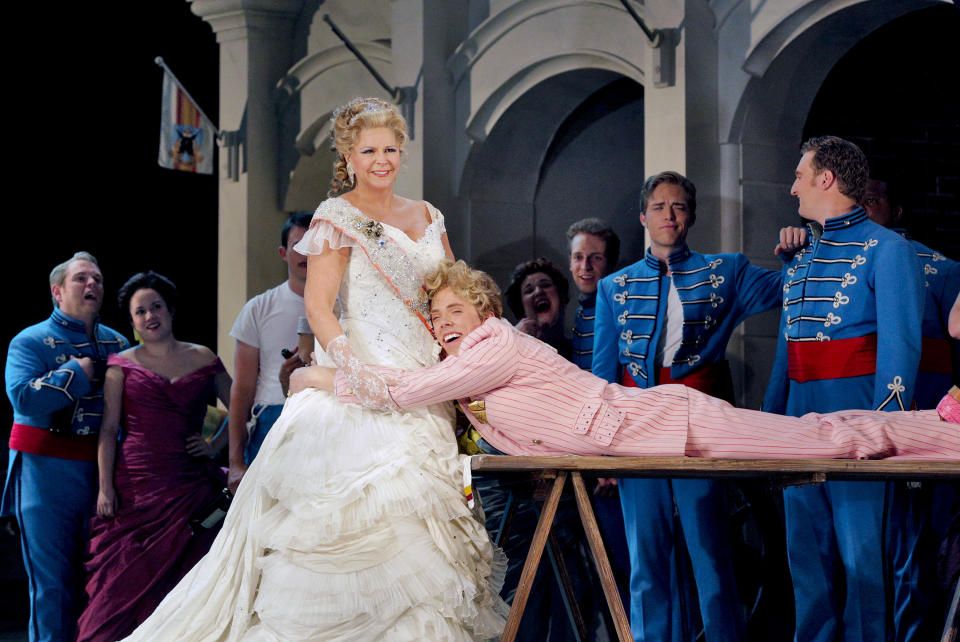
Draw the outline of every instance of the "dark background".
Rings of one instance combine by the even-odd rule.
[[[21,178],[8,185],[8,194],[17,194],[22,205],[6,213],[5,234],[8,262],[7,298],[0,337],[4,349],[19,330],[48,316],[51,308],[48,279],[51,268],[83,249],[97,257],[106,281],[102,321],[132,339],[131,327],[116,306],[116,290],[133,273],[150,268],[171,278],[178,286],[180,301],[175,327],[178,338],[216,347],[217,178],[164,169],[157,164],[160,121],[162,69],[153,62],[159,54],[208,116],[216,121],[218,110],[218,48],[211,28],[191,12],[186,1],[153,1],[141,3],[73,3],[57,6],[58,17],[50,38],[36,43],[38,49],[59,42],[55,56],[70,60],[66,74],[45,80],[37,75],[38,61],[51,57],[51,51],[21,51],[22,64],[15,72],[21,87],[28,87],[29,125],[14,134],[21,138]],[[4,402],[1,435],[9,433],[11,410]]]
[[[162,69],[153,62],[159,54],[215,125],[218,114],[218,46],[211,28],[192,12],[184,0],[148,0],[141,2],[63,3],[4,9],[8,31],[23,30],[28,34],[7,56],[7,129],[14,139],[14,179],[6,183],[7,206],[3,226],[7,273],[0,337],[4,358],[10,339],[23,328],[47,317],[52,309],[48,284],[49,270],[82,249],[96,256],[106,279],[102,321],[132,339],[132,330],[116,305],[117,288],[136,271],[152,269],[170,277],[179,287],[180,303],[175,322],[176,337],[215,348],[217,294],[217,178],[163,169],[157,165],[160,118]],[[0,639],[16,639],[26,615],[26,592],[17,540],[12,537],[7,524],[0,523]],[[5,477],[11,410],[5,399],[0,417],[0,463]],[[42,11],[56,12],[55,19],[41,15]]]
[[[849,51],[831,70],[816,97],[804,128],[803,138],[828,134],[837,135],[855,142],[867,155],[872,166],[898,182],[905,201],[904,225],[914,238],[954,260],[960,260],[960,104],[957,99],[960,76],[957,54],[957,43],[960,36],[960,11],[957,6],[944,4],[908,14],[874,31]]]

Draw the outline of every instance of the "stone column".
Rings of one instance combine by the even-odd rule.
[[[450,2],[446,0],[421,0],[423,7],[423,27],[422,90],[419,97],[423,115],[420,142],[423,153],[423,182],[424,196],[442,210],[454,229],[462,233],[467,229],[463,217],[458,214],[455,195],[460,169],[456,157],[456,141],[464,139],[466,134],[458,125],[456,118],[455,89],[452,76],[446,66],[448,60],[458,45],[467,35],[467,11],[473,3]]]
[[[681,30],[675,45],[675,82],[670,86],[656,87],[654,81],[654,51],[638,26],[636,30],[637,45],[644,49],[646,77],[644,88],[644,166],[641,179],[663,171],[672,170],[687,175],[687,148],[686,61],[685,57],[687,34]],[[684,15],[684,3],[665,3],[655,2],[645,6],[645,11],[641,14],[651,29],[673,29],[682,23]],[[644,248],[650,247],[649,235],[645,233]]]
[[[422,71],[423,61],[423,23],[424,15],[423,0],[392,0],[391,5],[392,12],[391,31],[391,45],[395,86],[407,88],[407,92],[416,94],[413,113],[406,111],[405,115],[410,122],[408,124],[413,135],[406,145],[406,157],[394,188],[395,192],[408,198],[417,199],[423,198],[423,154],[422,135],[424,114],[422,97],[423,93]]]
[[[681,29],[675,52],[675,83],[669,86],[657,87],[653,81],[653,49],[638,26],[636,32],[636,42],[644,51],[646,78],[644,89],[644,175],[648,176],[663,171],[672,170],[687,174],[687,138],[686,67],[687,33]],[[651,29],[672,29],[681,24],[684,18],[684,3],[653,3],[645,6],[645,11],[641,14]]]
[[[212,26],[220,46],[220,97],[219,126],[222,131],[238,131],[239,163],[233,176],[226,170],[231,150],[221,146],[219,173],[219,229],[217,315],[217,352],[231,371],[235,345],[229,331],[242,305],[251,297],[285,280],[287,272],[278,257],[279,233],[286,215],[280,208],[277,177],[278,161],[278,120],[274,100],[276,84],[292,63],[294,21],[302,9],[303,0],[190,0],[192,11]]]

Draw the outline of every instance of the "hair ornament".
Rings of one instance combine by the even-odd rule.
[[[361,114],[371,114],[388,110],[389,106],[384,104],[382,101],[367,100],[362,102],[359,106],[360,107],[348,122],[348,127],[353,127],[356,123]]]

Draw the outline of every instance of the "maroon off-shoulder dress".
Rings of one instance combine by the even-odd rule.
[[[90,536],[85,580],[88,603],[79,620],[79,640],[119,640],[133,631],[209,548],[219,527],[194,535],[188,521],[198,511],[215,501],[225,484],[224,472],[208,459],[190,456],[185,449],[187,436],[199,433],[214,386],[214,378],[225,369],[219,359],[172,382],[120,355],[110,355],[108,365],[122,367],[125,376],[123,397],[122,440],[118,445],[114,481],[120,507],[114,519],[94,517],[90,523]]]

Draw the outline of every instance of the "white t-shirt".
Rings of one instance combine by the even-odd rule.
[[[682,342],[683,324],[683,307],[677,290],[671,276],[668,297],[667,311],[664,326],[660,331],[655,362],[658,367],[669,367],[673,365],[673,360]]]
[[[252,298],[243,307],[230,332],[230,336],[259,350],[259,366],[255,404],[282,404],[285,400],[278,377],[281,366],[285,360],[280,352],[284,347],[292,351],[298,344],[298,320],[305,315],[304,298],[294,293],[285,282]]]

